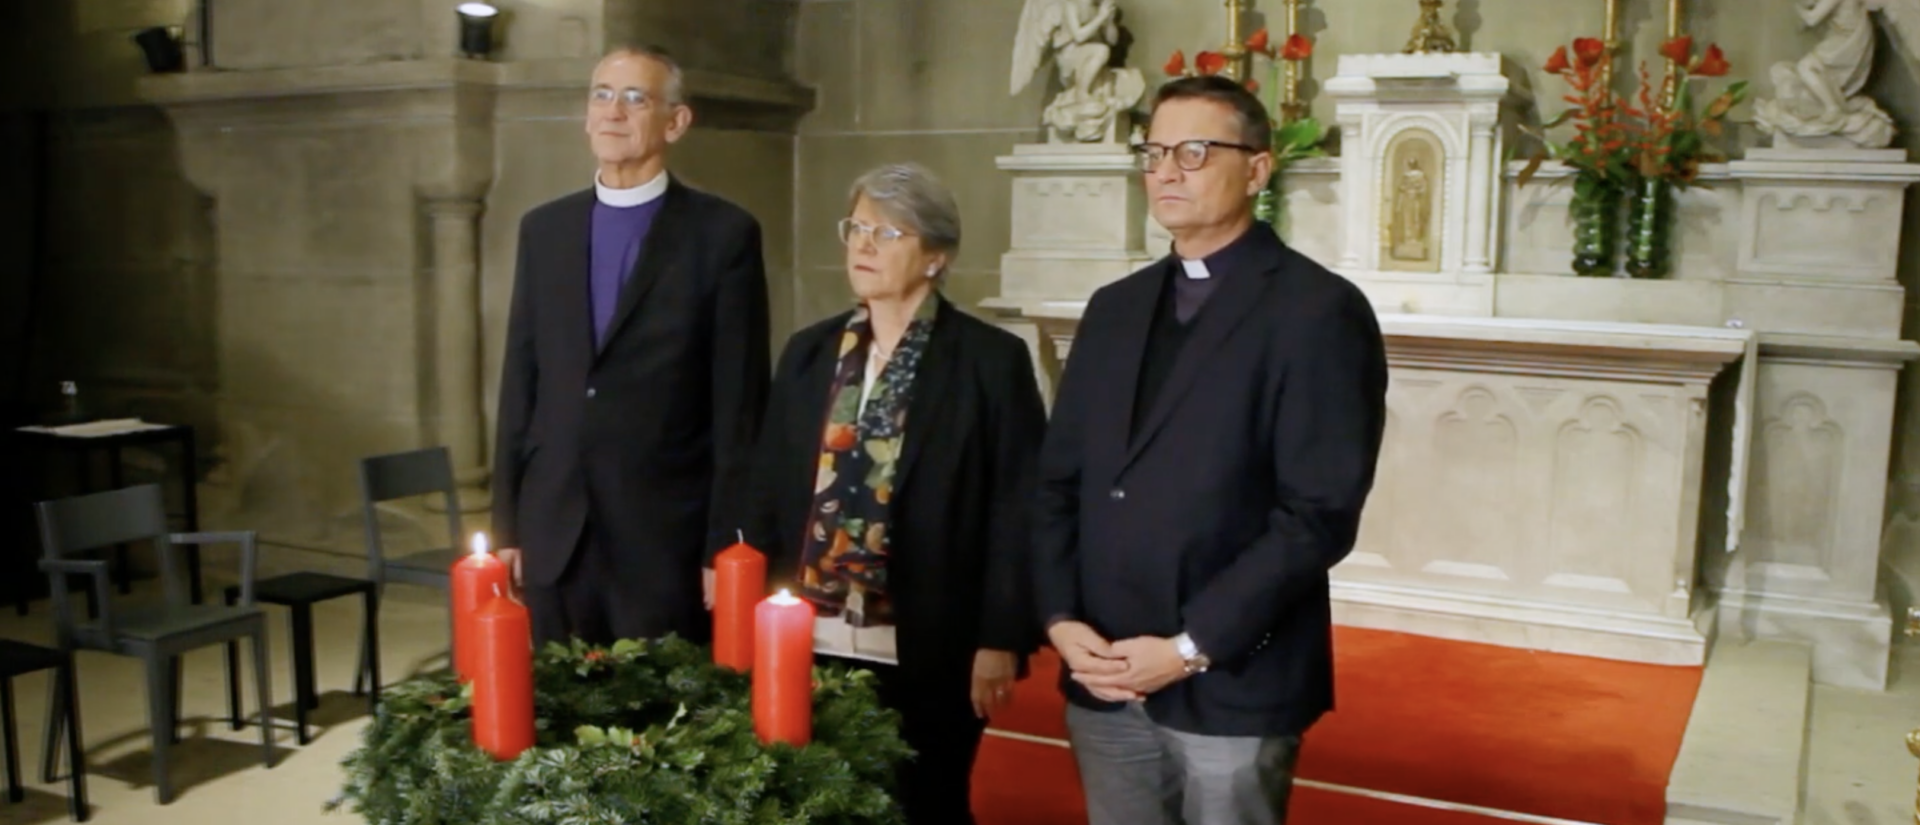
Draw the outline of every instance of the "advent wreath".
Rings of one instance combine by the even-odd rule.
[[[609,648],[552,644],[537,654],[534,669],[537,744],[511,761],[498,762],[472,743],[468,692],[448,673],[432,674],[387,688],[376,719],[364,730],[362,746],[345,758],[346,787],[326,808],[348,808],[372,825],[899,825],[905,821],[892,797],[894,768],[912,753],[899,736],[899,714],[880,705],[870,672],[835,665],[815,668],[812,742],[803,748],[760,744],[752,720],[749,677],[712,664],[709,649],[672,637],[654,641],[621,641]]]

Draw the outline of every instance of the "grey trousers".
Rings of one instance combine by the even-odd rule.
[[[1173,731],[1153,723],[1140,703],[1130,703],[1125,709],[1109,712],[1094,711],[1068,704],[1067,717],[1070,739],[1087,799],[1090,825],[1281,825],[1285,822],[1300,742],[1299,737],[1213,737]]]

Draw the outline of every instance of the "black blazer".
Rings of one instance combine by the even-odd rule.
[[[1202,735],[1261,736],[1300,734],[1332,704],[1332,665],[1328,570],[1352,550],[1385,427],[1387,372],[1383,340],[1370,304],[1357,287],[1287,247],[1262,223],[1245,238],[1253,265],[1225,275],[1199,314],[1152,408],[1133,436],[1132,405],[1157,303],[1177,263],[1166,258],[1094,293],[1084,313],[1064,371],[1043,456],[1035,545],[1039,616],[1083,619],[1109,640],[1189,633],[1213,667],[1148,697],[1145,707],[1156,722]],[[1064,678],[1069,699],[1090,708],[1107,706]]]
[[[1027,346],[1017,337],[959,310],[943,299],[941,303],[915,380],[891,508],[889,585],[895,601],[896,638],[902,678],[966,698],[975,650],[983,648],[1026,653],[1037,647],[1026,550],[1030,536],[1030,502],[1046,416]],[[812,501],[821,439],[836,362],[836,346],[850,311],[793,334],[778,362],[755,475],[759,506],[750,542],[769,556],[769,590],[792,585],[797,576],[801,544]]]
[[[548,586],[560,579],[590,516],[613,542],[616,585],[655,597],[661,622],[677,629],[702,617],[700,569],[709,552],[736,541],[756,433],[769,381],[768,303],[759,224],[742,208],[673,180],[620,298],[606,342],[596,350],[589,305],[591,188],[534,208],[522,219],[499,402],[492,513],[497,546],[521,548],[528,583]]]

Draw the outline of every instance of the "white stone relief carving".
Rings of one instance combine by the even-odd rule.
[[[1833,543],[1836,496],[1844,470],[1846,437],[1839,424],[1829,417],[1824,403],[1812,393],[1796,392],[1784,400],[1776,413],[1766,419],[1755,464],[1754,492],[1760,504],[1752,513],[1752,529],[1758,557],[1768,562],[1794,564],[1826,569],[1832,565],[1827,555]]]
[[[1567,574],[1622,582],[1613,592],[1628,592],[1628,572],[1620,569],[1620,549],[1633,541],[1631,520],[1624,515],[1636,512],[1644,440],[1638,429],[1627,422],[1619,400],[1609,395],[1595,393],[1586,399],[1575,418],[1565,421],[1557,428],[1550,486],[1552,492],[1549,552],[1553,558],[1551,568]]]

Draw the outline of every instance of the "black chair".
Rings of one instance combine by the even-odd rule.
[[[256,550],[253,532],[169,534],[159,486],[146,485],[36,504],[44,557],[41,566],[49,575],[61,652],[95,650],[142,659],[146,672],[155,787],[160,805],[169,804],[173,796],[168,777],[168,749],[177,739],[179,688],[178,657],[192,650],[241,638],[252,638],[265,764],[271,769],[275,762],[273,735],[267,716],[271,709],[270,665],[265,615],[254,602]],[[236,606],[192,605],[174,550],[175,544],[200,544],[237,543],[239,547],[240,604]],[[113,602],[108,561],[78,557],[99,549],[142,541],[154,542],[160,561],[165,600],[158,605],[136,605],[123,612]],[[97,621],[76,618],[67,591],[69,574],[91,576],[100,608]],[[54,725],[49,728],[48,749],[54,747]]]
[[[43,782],[56,782],[57,750],[54,731],[60,724],[65,724],[68,762],[69,806],[72,818],[79,823],[91,818],[85,787],[84,749],[81,740],[77,691],[73,676],[73,659],[70,653],[13,640],[0,639],[0,717],[3,726],[9,803],[20,803],[24,798],[20,777],[17,720],[12,679],[42,670],[52,670],[52,701],[48,708],[48,746],[43,753]]]
[[[375,584],[370,580],[313,572],[297,572],[264,579],[256,583],[254,597],[256,602],[287,607],[290,613],[290,634],[293,645],[293,680],[295,687],[295,713],[297,740],[303,746],[309,743],[308,712],[319,705],[314,664],[313,605],[324,601],[358,594],[363,598],[365,621],[361,642],[363,654],[361,666],[370,666],[374,689],[368,692],[370,714],[377,711],[379,696],[378,602]],[[237,642],[228,641],[226,648],[231,728],[238,731],[245,725],[239,712],[239,652]],[[242,595],[239,586],[228,586],[224,592],[225,603],[234,606]],[[355,695],[361,695],[358,669],[353,690]]]
[[[461,517],[449,452],[444,446],[364,458],[360,463],[363,515],[370,577],[376,590],[376,605],[390,581],[450,591],[451,568],[460,558]],[[386,502],[430,495],[441,495],[446,514],[449,539],[455,546],[412,553],[401,557],[388,557],[379,526],[378,505]],[[379,694],[377,668],[372,668],[371,634],[362,643],[361,669],[355,680],[355,692],[360,690],[363,676],[372,676],[369,693]]]

